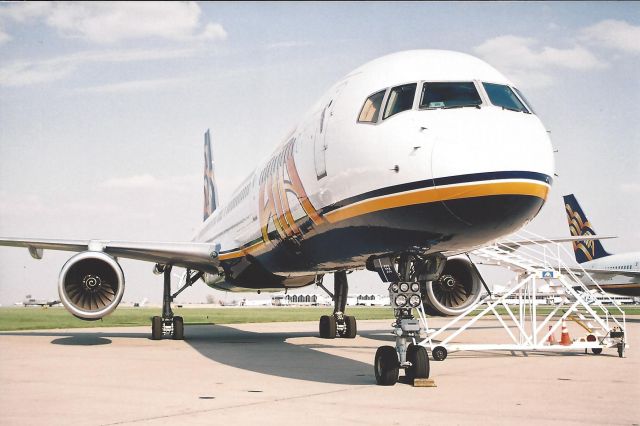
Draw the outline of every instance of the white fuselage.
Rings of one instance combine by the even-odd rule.
[[[204,223],[194,240],[219,243],[220,261],[258,260],[269,273],[290,277],[363,267],[365,259],[373,253],[402,250],[402,236],[407,236],[407,249],[414,246],[425,252],[464,251],[515,231],[535,216],[546,198],[554,170],[552,147],[545,128],[535,114],[509,110],[493,104],[481,83],[514,86],[503,75],[479,59],[461,53],[428,50],[403,52],[374,60],[349,74],[330,89],[272,153],[245,180],[234,193],[230,202],[216,210]],[[420,109],[423,82],[473,82],[482,100],[478,107]],[[386,89],[382,109],[389,100],[391,88],[416,82],[416,91],[411,108],[374,123],[357,122],[365,101],[372,94]],[[208,283],[220,281],[209,276]]]

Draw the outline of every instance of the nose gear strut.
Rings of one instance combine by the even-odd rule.
[[[428,378],[430,373],[429,360],[426,349],[415,342],[419,336],[421,328],[419,320],[414,318],[412,310],[422,303],[421,286],[417,281],[418,275],[416,271],[420,263],[418,258],[411,254],[406,253],[399,256],[397,272],[393,261],[389,258],[384,264],[384,277],[394,277],[389,287],[389,293],[391,304],[394,309],[395,321],[392,325],[393,329],[392,333],[396,339],[395,347],[389,346],[380,346],[376,352],[374,366],[377,384],[387,386],[393,385],[399,380],[399,370],[404,368],[406,379],[412,383],[416,379]]]

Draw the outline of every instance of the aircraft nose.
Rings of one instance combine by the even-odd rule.
[[[505,234],[515,231],[536,215],[544,203],[550,186],[553,173],[553,156],[551,144],[545,129],[534,115],[492,108],[486,108],[482,110],[472,109],[461,110],[447,116],[443,115],[442,123],[443,132],[433,127],[433,145],[432,170],[435,186],[439,193],[441,201],[452,216],[471,232],[475,228],[495,231],[500,230]]]

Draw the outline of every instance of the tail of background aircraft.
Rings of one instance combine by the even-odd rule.
[[[564,196],[565,208],[568,220],[569,228],[572,236],[597,235],[587,219],[577,200],[573,194],[568,195]],[[585,241],[577,241],[573,242],[574,253],[577,263],[583,263],[592,260],[611,255],[603,247],[599,240],[589,240]]]
[[[211,140],[210,139],[210,132],[208,128],[204,136],[204,209],[203,220],[206,220],[216,209],[218,205],[218,194],[215,182]]]

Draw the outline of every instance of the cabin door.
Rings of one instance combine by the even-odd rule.
[[[325,135],[326,135],[328,117],[330,114],[330,107],[332,103],[331,102],[323,108],[317,122],[314,140],[314,159],[317,178],[319,180],[326,176],[326,153],[327,147]]]

